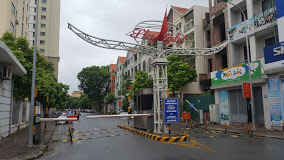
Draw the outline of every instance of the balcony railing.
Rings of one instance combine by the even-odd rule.
[[[194,27],[194,22],[195,21],[192,20],[188,21],[186,24],[185,22],[184,28],[184,32],[186,32]]]
[[[247,20],[228,29],[229,40],[234,41],[245,37],[245,32],[247,29],[248,35],[251,35],[266,29],[271,27],[277,24],[277,18],[276,11],[276,7],[274,7],[261,13]]]

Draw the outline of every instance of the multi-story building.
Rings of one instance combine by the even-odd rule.
[[[84,91],[74,91],[71,93],[71,97],[78,97],[78,98],[82,96],[84,93]]]
[[[17,37],[27,37],[28,24],[29,16],[29,1],[27,0],[20,0],[22,1],[14,0],[2,0],[0,3],[0,35],[1,37],[3,33],[7,31],[12,33]]]
[[[59,55],[59,43],[60,21],[60,0],[30,0],[29,13],[28,32],[28,36],[27,38],[30,43],[31,47],[34,43],[35,31],[35,25],[36,6],[38,1],[39,3],[38,16],[38,21],[37,46],[39,50],[39,52],[47,58],[47,61],[52,62],[54,66],[55,72],[54,70],[54,74],[58,79],[58,66],[60,58]]]
[[[35,30],[36,26],[35,22],[36,10],[36,2],[40,3],[39,4],[39,10],[38,37],[37,46],[41,54],[45,56],[49,62],[53,63],[55,71],[54,70],[54,74],[58,79],[58,74],[59,52],[59,42],[60,8],[60,0],[6,0],[2,0],[0,3],[0,35],[7,31],[13,33],[17,37],[26,37],[30,43],[30,47],[34,45]]]
[[[175,48],[203,48],[205,45],[205,38],[203,32],[203,20],[208,12],[208,8],[200,6],[194,6],[189,9],[171,6],[168,16],[168,21],[177,26],[177,29],[180,29],[183,34],[187,36],[183,44],[174,43],[173,46]],[[200,57],[191,56],[186,58],[185,58],[184,62],[188,62],[191,68],[195,68],[198,76],[196,80],[191,83],[186,85],[182,87],[181,92],[181,98],[186,97],[190,97],[196,95],[202,94],[209,86],[204,85],[201,83],[203,79],[203,75],[207,73],[205,65],[205,57],[199,56]]]
[[[229,68],[211,72],[212,87],[210,88],[214,90],[215,100],[216,104],[219,104],[220,108],[221,123],[228,122],[228,123],[237,122],[247,122],[247,103],[245,98],[243,98],[242,87],[243,82],[248,82],[248,67],[247,65],[248,59],[251,59],[251,71],[253,87],[254,109],[254,115],[256,124],[264,124],[266,128],[271,128],[270,102],[269,97],[268,79],[263,66],[265,66],[264,47],[278,43],[278,34],[276,14],[275,1],[273,0],[257,0],[253,1],[239,0],[232,0],[231,2],[239,6],[243,9],[248,20],[246,22],[244,16],[242,16],[240,9],[233,5],[227,4],[228,20],[228,37],[231,42],[229,45],[228,64]],[[224,6],[223,2],[215,1],[214,6]],[[246,45],[246,30],[249,38],[249,46]],[[250,56],[247,56],[247,46],[249,51]]]
[[[117,60],[116,67],[115,84],[115,92],[114,92],[116,100],[116,110],[117,112],[120,108],[121,110],[122,102],[122,101],[124,97],[121,93],[121,88],[123,83],[124,69],[124,65],[126,58],[127,57],[121,57],[119,56]]]
[[[110,68],[111,80],[111,87],[110,85],[111,93],[113,93],[114,95],[115,89],[115,76],[116,64],[110,64]]]

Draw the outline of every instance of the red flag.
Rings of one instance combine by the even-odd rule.
[[[161,30],[157,39],[159,41],[164,41],[165,35],[165,33],[166,35],[168,31],[167,20],[167,8],[166,10],[163,22]]]

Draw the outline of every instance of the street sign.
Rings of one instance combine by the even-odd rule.
[[[243,91],[243,97],[246,98],[251,98],[251,92],[250,83],[243,83],[243,87],[242,85]]]
[[[171,123],[179,123],[179,119],[178,104],[178,98],[165,98],[164,101],[164,122],[168,124]]]
[[[183,113],[183,119],[190,119],[190,113]]]

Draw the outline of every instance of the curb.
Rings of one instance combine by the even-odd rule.
[[[117,125],[117,127],[131,132],[135,133],[139,135],[144,136],[147,138],[149,138],[157,141],[164,142],[177,142],[190,141],[190,137],[188,136],[172,137],[165,137],[149,133],[136,129],[130,127],[126,127],[121,125]]]

